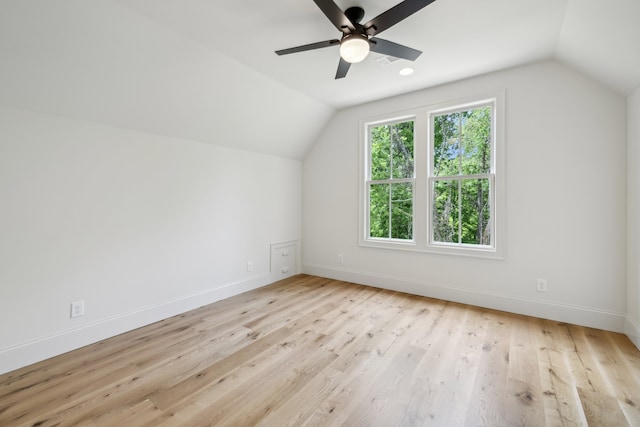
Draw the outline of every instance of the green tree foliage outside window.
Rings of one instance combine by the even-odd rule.
[[[433,119],[432,224],[432,234],[434,242],[480,245],[491,245],[491,217],[490,196],[491,186],[492,108],[487,106],[468,110],[436,115]]]
[[[370,141],[369,222],[369,235],[373,238],[385,238],[405,240],[413,240],[414,170],[414,121],[406,121],[405,122],[386,124],[370,128]]]

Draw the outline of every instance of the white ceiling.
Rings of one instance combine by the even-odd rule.
[[[539,60],[555,58],[625,95],[640,85],[640,0],[438,0],[379,36],[424,51],[416,62],[398,61],[384,67],[375,60],[380,55],[372,54],[362,63],[353,65],[345,79],[334,80],[339,48],[335,47],[278,57],[275,50],[338,37],[339,33],[311,0],[0,0],[0,104],[170,136],[301,159],[336,109]],[[358,5],[366,10],[364,22],[396,4],[399,0],[335,0],[341,8]],[[399,77],[398,71],[409,64],[416,70],[410,77]]]
[[[254,69],[331,106],[339,108],[543,59],[556,57],[580,68],[622,93],[627,93],[640,83],[640,0],[438,0],[397,25],[382,33],[380,37],[424,51],[415,63],[402,60],[387,66],[380,65],[375,59],[383,55],[373,54],[362,63],[353,65],[346,79],[335,81],[334,76],[338,61],[338,48],[334,47],[279,57],[274,54],[274,50],[336,38],[341,35],[311,0],[275,0],[267,1],[247,0],[223,1],[197,0],[116,0],[124,5]],[[365,8],[365,22],[396,4],[400,0],[333,0],[343,9],[356,5]],[[417,71],[410,77],[399,77],[398,70],[411,65]]]

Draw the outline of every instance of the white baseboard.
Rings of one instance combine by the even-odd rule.
[[[625,333],[625,314],[596,309],[525,298],[511,295],[471,290],[443,284],[430,283],[418,281],[412,279],[360,272],[312,264],[303,264],[302,273],[323,277],[407,293],[471,305],[530,316],[621,333]]]
[[[640,351],[640,326],[636,323],[627,315],[626,319],[624,332]]]
[[[245,292],[270,284],[274,281],[270,274],[265,274],[248,280],[225,284],[215,288],[160,304],[142,308],[138,310],[111,317],[75,328],[66,330],[15,345],[0,349],[0,375],[67,352],[117,335],[200,307]]]

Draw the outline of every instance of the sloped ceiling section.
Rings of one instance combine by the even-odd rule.
[[[597,80],[602,82],[624,95],[629,95],[635,88],[640,86],[640,0],[569,0],[566,14],[558,42],[556,55],[559,60],[568,64]]]
[[[126,128],[292,158],[301,159],[334,112],[332,108],[240,63],[112,1],[58,0],[54,1],[32,0],[1,1],[0,7],[0,103],[6,106],[53,114]]]

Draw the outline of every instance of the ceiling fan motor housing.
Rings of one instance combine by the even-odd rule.
[[[365,12],[361,7],[354,6],[356,7],[350,7],[346,9],[344,13],[347,18],[352,22],[354,23],[358,23],[364,18]]]

